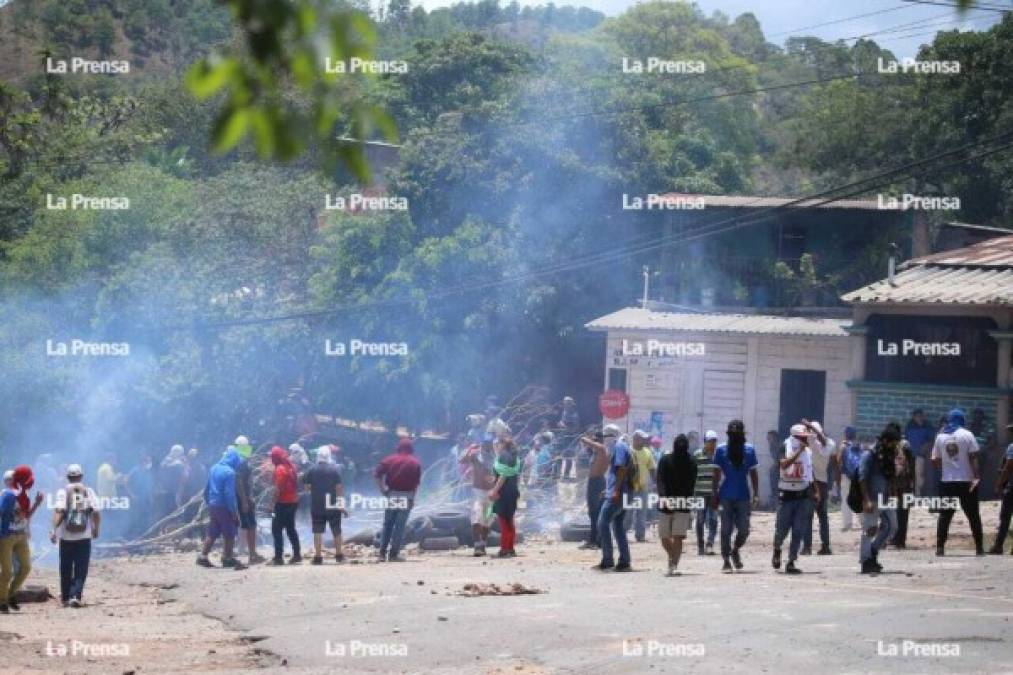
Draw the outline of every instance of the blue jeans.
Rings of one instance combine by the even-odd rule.
[[[707,532],[706,542],[708,546],[712,546],[715,540],[718,528],[718,515],[716,511],[709,506],[710,500],[710,496],[704,497],[707,507],[695,511],[695,526],[698,548],[704,548],[704,535],[705,527]]]
[[[639,508],[631,508],[625,511],[624,522],[624,526],[627,531],[634,526],[635,537],[637,541],[644,541],[646,537],[648,502],[648,490],[645,488],[641,490],[631,491],[627,498],[630,504],[639,504]]]
[[[601,506],[598,521],[598,531],[602,553],[601,565],[608,567],[614,565],[612,543],[612,536],[614,534],[619,553],[618,564],[628,566],[630,562],[630,552],[624,522],[624,511],[621,499],[618,504],[606,497]]]
[[[886,542],[897,530],[897,514],[895,509],[877,509],[872,513],[861,513],[862,527],[860,550],[860,562],[865,562],[878,553]],[[879,527],[874,537],[868,536],[868,530],[873,527]]]
[[[720,504],[721,508],[720,516],[721,522],[721,553],[724,558],[728,558],[733,548],[732,543],[732,529],[735,528],[736,532],[734,544],[734,549],[740,549],[746,542],[750,529],[750,500],[721,500]]]
[[[802,543],[806,526],[811,519],[811,505],[812,501],[807,491],[806,495],[793,499],[782,500],[778,508],[773,545],[774,549],[781,549],[784,540],[790,532],[791,537],[788,561],[797,559],[799,550]]]
[[[394,558],[400,553],[405,528],[413,503],[411,497],[412,493],[391,491],[387,497],[408,497],[408,508],[389,508],[385,510],[380,550],[380,556],[384,558],[389,548],[389,557]]]

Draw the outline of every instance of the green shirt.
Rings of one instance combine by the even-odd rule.
[[[699,497],[702,496],[709,499],[712,493],[713,480],[716,467],[712,462],[711,457],[709,459],[702,448],[693,453],[698,468],[696,481],[694,495]]]

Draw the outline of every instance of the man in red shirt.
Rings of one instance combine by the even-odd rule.
[[[400,562],[405,560],[399,556],[404,531],[421,477],[421,465],[415,456],[412,441],[403,437],[398,443],[396,451],[380,461],[373,475],[378,488],[386,499],[386,505],[379,557],[380,561]],[[389,558],[387,554],[389,547]]]
[[[272,529],[275,551],[273,565],[283,565],[283,532],[287,534],[293,553],[289,564],[297,564],[302,561],[298,533],[295,527],[295,518],[298,505],[298,478],[296,469],[289,459],[287,451],[278,445],[271,448],[270,458],[274,468],[273,481],[275,489]]]

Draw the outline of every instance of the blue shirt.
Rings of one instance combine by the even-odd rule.
[[[744,448],[742,465],[736,468],[729,458],[726,444],[720,445],[715,452],[712,462],[720,469],[722,476],[718,494],[720,500],[741,501],[749,501],[751,496],[747,478],[750,470],[758,465],[755,450],[751,444],[746,443]]]
[[[878,458],[874,452],[869,449],[863,452],[860,462],[859,473],[859,479],[864,482],[868,480],[870,493],[868,496],[875,504],[880,496],[886,496],[888,488],[888,482],[882,471],[882,467]]]
[[[905,428],[904,435],[910,446],[914,456],[919,457],[927,457],[935,440],[936,434],[935,428],[927,422],[920,426],[913,423],[913,421],[909,421]],[[927,449],[924,444],[928,444]]]
[[[849,441],[845,441],[845,445],[842,451],[842,463],[844,475],[851,480],[857,479],[859,471],[859,467],[864,450],[858,442]]]
[[[0,497],[0,537],[11,535],[10,528],[15,518],[16,496],[13,490],[5,489]]]
[[[617,469],[620,467],[625,467],[629,465],[631,461],[630,447],[623,441],[617,441],[613,447],[609,454],[609,467],[606,477],[606,487],[605,492],[606,498],[610,498],[616,489],[617,477]],[[624,485],[620,486],[620,492],[624,493],[628,492],[628,481],[624,481]]]

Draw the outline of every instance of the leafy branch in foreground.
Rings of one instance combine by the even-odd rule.
[[[368,102],[350,75],[330,75],[325,68],[326,61],[347,63],[353,59],[369,60],[377,37],[370,19],[358,10],[326,7],[311,0],[219,0],[229,8],[243,36],[242,45],[209,55],[191,66],[186,83],[197,98],[206,99],[224,90],[225,96],[212,127],[212,144],[216,152],[227,152],[249,135],[260,158],[290,160],[302,154],[313,140],[320,147],[326,164],[331,168],[341,162],[359,181],[369,181],[369,170],[361,144],[340,142],[339,134],[363,141],[376,129],[391,141],[398,137],[394,120],[381,108]],[[292,87],[304,96],[291,96]]]

